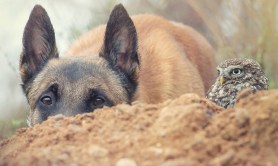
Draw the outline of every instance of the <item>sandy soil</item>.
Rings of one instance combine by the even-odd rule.
[[[192,94],[188,94],[174,100],[157,105],[146,105],[138,103],[132,106],[120,105],[113,108],[106,108],[94,112],[73,117],[64,117],[59,115],[31,128],[20,129],[13,137],[0,141],[0,165],[69,165],[73,166],[82,165],[109,165],[124,166],[147,165],[175,166],[206,165],[278,165],[278,90],[259,92],[240,100],[233,109],[223,110],[207,100]]]

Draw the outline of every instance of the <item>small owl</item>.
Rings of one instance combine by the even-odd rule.
[[[215,82],[209,90],[207,94],[208,99],[225,108],[230,108],[235,104],[237,93],[243,89],[248,88],[252,89],[253,91],[262,90],[268,89],[268,80],[265,76],[259,64],[255,61],[251,59],[241,59],[237,58],[235,59],[231,59],[227,60],[220,64],[217,68],[218,76]]]

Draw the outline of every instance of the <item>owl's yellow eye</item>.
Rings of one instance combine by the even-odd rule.
[[[243,71],[243,70],[239,68],[236,68],[232,70],[231,73],[233,75],[241,75]]]

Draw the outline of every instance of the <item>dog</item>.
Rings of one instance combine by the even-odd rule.
[[[213,48],[202,35],[190,27],[179,23],[168,21],[158,16],[144,14],[130,17],[124,7],[120,3],[112,11],[107,24],[98,27],[84,34],[72,44],[66,52],[65,56],[59,57],[55,39],[55,33],[48,14],[42,6],[36,5],[33,9],[24,30],[23,39],[23,50],[20,56],[20,73],[23,90],[27,98],[30,108],[28,122],[30,126],[43,122],[50,116],[61,114],[68,116],[94,111],[105,106],[109,107],[122,103],[131,103],[135,101],[146,103],[158,103],[178,97],[185,93],[194,93],[203,96],[213,82],[216,76]]]

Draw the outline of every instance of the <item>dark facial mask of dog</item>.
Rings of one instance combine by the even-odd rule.
[[[137,52],[137,34],[133,23],[128,14],[122,5],[117,5],[113,10],[108,21],[102,49],[98,55],[89,55],[85,57],[59,57],[55,42],[55,36],[53,28],[49,18],[45,10],[37,4],[32,11],[24,31],[23,40],[23,49],[20,62],[20,73],[23,84],[22,86],[30,106],[29,126],[45,121],[50,116],[61,114],[68,116],[75,115],[79,113],[91,112],[98,108],[105,106],[112,106],[121,103],[129,103],[136,89],[136,74],[139,64]]]

